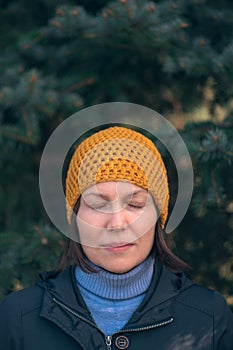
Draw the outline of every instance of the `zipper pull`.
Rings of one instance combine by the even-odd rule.
[[[110,350],[111,350],[112,338],[111,336],[106,336],[105,341],[106,341],[107,349]]]

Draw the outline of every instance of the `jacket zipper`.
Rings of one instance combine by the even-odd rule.
[[[66,305],[59,301],[58,301],[54,296],[52,300],[57,304],[70,313],[89,324],[93,326],[99,330],[94,323],[90,321],[73,310]]]
[[[124,332],[124,333],[129,332],[134,332],[148,330],[159,327],[164,326],[171,323],[174,320],[172,316],[171,318],[162,322],[157,323],[149,326],[141,327],[133,329],[123,329],[119,331],[121,332],[116,332],[114,333],[110,336],[105,336],[106,343],[108,350],[111,350],[112,340],[112,336],[116,334]]]
[[[112,349],[111,344],[112,346],[112,336],[119,333],[126,332],[134,332],[148,330],[159,327],[164,326],[171,323],[174,320],[172,316],[168,319],[163,321],[149,326],[141,327],[133,329],[124,329],[119,331],[121,332],[115,332],[110,336],[105,336],[104,334],[105,340],[105,342],[107,346],[107,349],[110,350]],[[59,301],[54,297],[53,296],[53,301],[64,309],[80,319],[88,323],[97,329],[103,334],[103,333],[95,324],[79,314],[70,308],[66,305]]]

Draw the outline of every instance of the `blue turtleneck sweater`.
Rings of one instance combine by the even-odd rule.
[[[75,271],[76,279],[78,286],[85,301],[98,328],[106,335],[110,335],[122,329],[129,320],[134,312],[142,301],[151,282],[153,271],[154,262],[150,255],[147,259],[133,269],[126,273],[122,274],[114,274],[92,264],[98,271],[97,273],[86,273],[77,267]]]

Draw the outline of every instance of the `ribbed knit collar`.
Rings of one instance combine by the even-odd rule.
[[[75,270],[75,274],[78,285],[97,296],[108,299],[117,300],[123,300],[132,298],[142,294],[146,292],[151,282],[153,274],[154,268],[154,259],[150,256],[140,264],[133,269],[126,273],[122,274],[117,274],[111,273],[101,268],[94,265],[90,262],[87,262],[99,271],[96,273],[87,273],[83,271],[77,266]]]

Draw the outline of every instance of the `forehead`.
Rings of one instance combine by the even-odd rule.
[[[139,193],[145,194],[145,196],[148,192],[142,188],[136,185],[129,182],[117,181],[111,181],[109,182],[105,182],[96,184],[92,186],[84,191],[83,196],[95,195],[108,196],[110,197],[115,196],[131,195]]]

